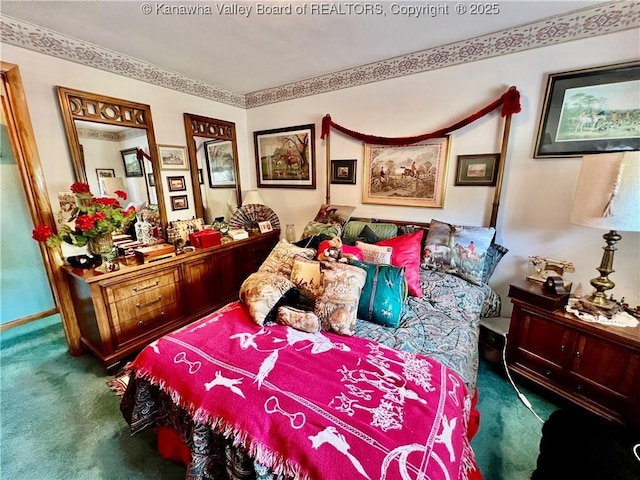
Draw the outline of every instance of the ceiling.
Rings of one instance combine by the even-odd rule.
[[[402,1],[361,2],[269,1],[265,2],[207,1],[192,2],[90,1],[20,1],[2,0],[0,7],[2,14],[132,57],[180,74],[186,77],[242,95],[368,64],[495,32],[602,3],[597,1],[543,1],[502,0],[494,4],[499,11],[493,14],[473,15],[468,12],[475,5],[492,5],[491,3]],[[455,7],[462,4],[468,9],[466,14],[456,14]],[[275,8],[270,14],[258,10],[260,5]],[[380,9],[375,13],[364,13],[365,8]],[[432,10],[417,11],[420,6],[430,6]],[[190,7],[195,14],[183,13]],[[411,16],[408,7],[414,7]],[[276,15],[276,8],[283,10]]]

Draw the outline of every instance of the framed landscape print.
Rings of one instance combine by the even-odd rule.
[[[534,158],[579,156],[587,154],[634,150],[640,150],[640,62],[626,63],[554,74],[549,75],[545,97],[534,154]]]
[[[142,164],[141,163],[137,156],[137,148],[131,148],[120,151],[124,165],[125,175],[127,177],[139,177],[143,176]]]
[[[500,154],[494,154],[460,155],[457,158],[457,164],[455,186],[496,186],[498,168],[500,156]]]
[[[169,191],[185,191],[186,189],[185,176],[168,176],[167,179]]]
[[[365,143],[364,155],[362,203],[404,206],[435,207],[440,208],[444,206],[445,183],[448,157],[449,153],[449,137],[444,137],[404,146],[369,145]]]
[[[233,141],[215,140],[203,142],[206,160],[210,188],[224,188],[235,187],[236,183],[235,176],[235,165],[233,153]]]
[[[291,127],[253,132],[254,136],[257,176],[257,186],[261,188],[293,188],[316,189],[315,162],[315,124],[308,124]]]
[[[98,179],[108,177],[108,178],[115,177],[115,170],[110,168],[96,168],[96,174]]]
[[[356,159],[351,160],[331,160],[331,184],[356,184]]]
[[[158,145],[158,150],[161,167],[163,169],[174,169],[183,170],[188,169],[187,151],[186,147],[170,145]]]
[[[180,210],[188,209],[188,202],[187,195],[180,195],[178,196],[171,196],[171,201],[172,209],[173,211]]]

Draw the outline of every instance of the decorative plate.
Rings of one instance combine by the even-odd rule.
[[[260,222],[269,221],[273,229],[280,229],[280,223],[278,217],[273,210],[266,206],[261,204],[247,204],[238,208],[232,216],[229,222],[230,229],[243,229],[248,230],[258,228],[258,223]]]

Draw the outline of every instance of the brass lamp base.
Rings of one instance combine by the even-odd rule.
[[[600,266],[596,269],[600,272],[600,276],[590,280],[590,284],[594,287],[595,291],[594,293],[581,299],[599,308],[606,309],[614,308],[618,303],[613,300],[607,299],[605,292],[614,288],[615,283],[608,278],[608,275],[614,272],[613,263],[614,253],[616,249],[615,244],[621,239],[621,235],[616,230],[612,230],[602,236],[607,245],[603,249],[604,251]]]

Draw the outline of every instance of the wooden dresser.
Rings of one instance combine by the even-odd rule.
[[[246,239],[179,255],[175,257],[141,265],[123,266],[116,272],[101,274],[93,271],[63,267],[72,295],[83,347],[98,357],[110,373],[118,369],[121,361],[161,336],[195,320],[236,299],[241,285],[248,275],[256,271],[278,241],[280,231],[258,234]]]
[[[620,423],[629,423],[640,429],[640,327],[612,327],[581,320],[560,308],[554,311],[541,308],[535,298],[540,298],[540,304],[549,305],[546,293],[537,285],[524,283],[511,286],[509,295],[514,306],[507,341],[507,363],[510,371],[592,412]],[[530,295],[522,295],[526,289]]]

